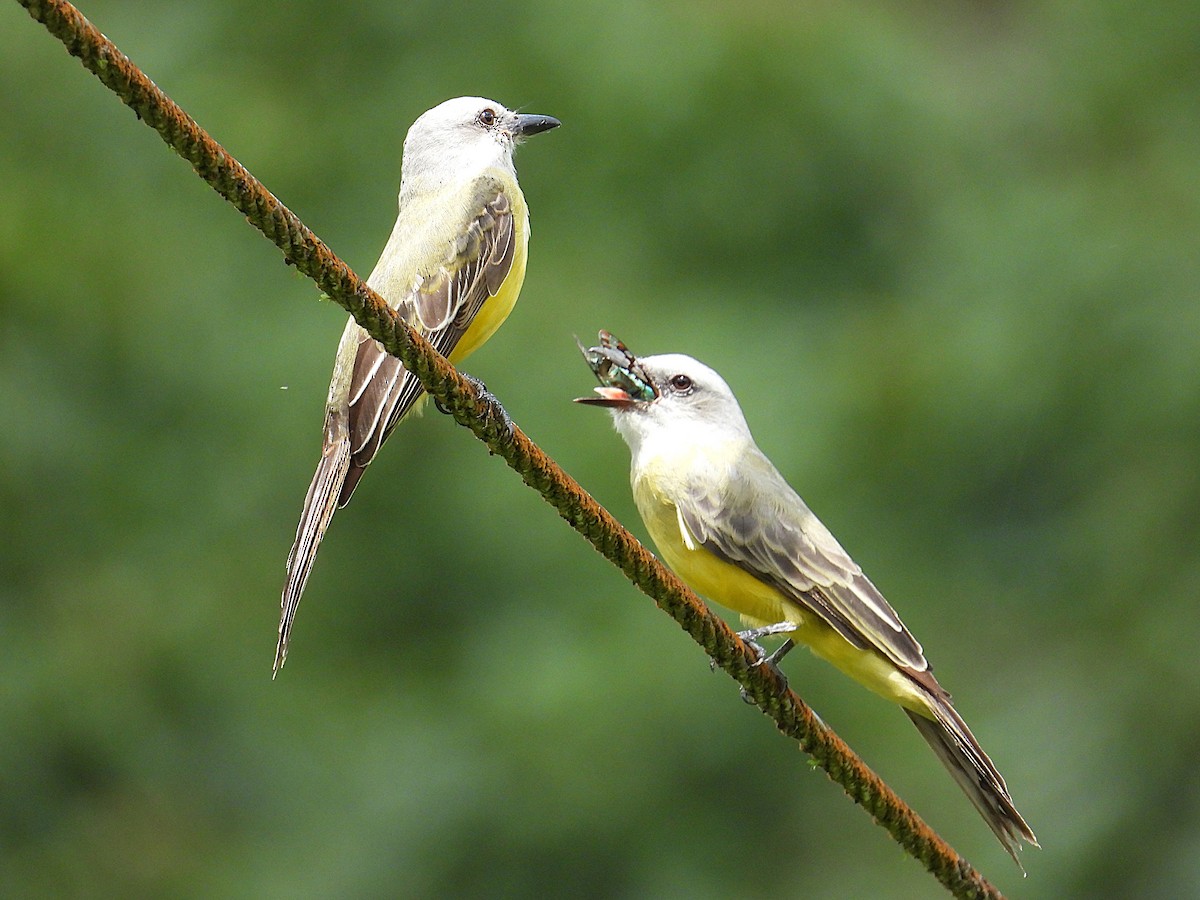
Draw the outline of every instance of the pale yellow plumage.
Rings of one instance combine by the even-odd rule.
[[[696,541],[682,520],[677,506],[669,499],[670,489],[663,490],[673,473],[670,465],[662,464],[656,472],[653,466],[640,472],[633,484],[635,503],[650,535],[665,563],[699,594],[739,614],[746,627],[754,628],[785,622],[795,623],[799,628],[786,636],[805,646],[872,691],[922,715],[929,715],[929,706],[924,694],[889,661],[873,650],[855,647],[819,616],[796,602],[786,594],[740,567],[721,559]]]
[[[467,97],[448,101],[422,115],[410,129],[405,142],[397,222],[367,284],[452,363],[463,359],[487,340],[512,311],[524,279],[529,235],[528,211],[511,158],[518,139],[559,125],[552,117],[517,114],[490,100]],[[321,459],[308,492],[287,566],[274,668],[276,673],[286,659],[292,622],[321,541],[336,509],[348,502],[360,478],[387,436],[406,415],[418,409],[425,398],[420,383],[350,318],[339,343],[327,400]]]
[[[791,622],[790,636],[874,692],[901,706],[1014,859],[1022,840],[1036,845],[1036,838],[1014,806],[1002,778],[935,679],[921,647],[885,599],[755,444],[735,397],[717,373],[688,356],[670,355],[639,359],[604,332],[601,345],[584,353],[605,386],[597,389],[599,396],[581,400],[610,408],[617,428],[632,450],[631,480],[636,506],[665,562],[699,594],[736,612],[753,628]]]

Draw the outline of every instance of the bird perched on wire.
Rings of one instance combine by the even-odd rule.
[[[549,116],[518,113],[485,98],[461,97],[444,102],[421,115],[410,128],[404,143],[397,222],[367,284],[451,362],[459,362],[487,340],[511,312],[524,281],[530,231],[527,207],[513,164],[513,149],[524,138],[559,126],[559,121]],[[404,416],[418,407],[425,396],[418,380],[350,318],[338,346],[326,407],[321,458],[309,489],[286,568],[274,672],[285,663],[293,620],[322,538],[336,510],[345,505],[380,446]]]
[[[1036,838],[1014,805],[1002,777],[951,703],[950,696],[937,681],[921,647],[883,596],[756,445],[736,398],[724,380],[709,367],[688,356],[673,354],[638,358],[607,332],[600,332],[600,344],[583,352],[602,385],[578,402],[607,408],[631,451],[631,479],[635,504],[664,561],[699,594],[737,612],[751,629],[740,636],[752,642],[766,635],[786,634],[785,644],[768,661],[773,665],[798,641],[866,687],[901,706],[1015,861],[1022,840],[1037,846]]]

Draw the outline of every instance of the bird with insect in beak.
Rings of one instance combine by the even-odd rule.
[[[725,381],[711,368],[686,355],[672,354],[638,358],[608,332],[601,331],[599,345],[582,351],[601,384],[592,397],[578,398],[579,403],[607,408],[631,452],[631,482],[636,506],[664,561],[697,593],[740,614],[750,629],[739,636],[752,643],[767,635],[787,635],[784,645],[766,661],[774,666],[797,641],[869,689],[901,706],[1015,861],[1022,841],[1037,846],[1034,834],[1015,807],[1003,779],[934,676],[921,647],[883,596],[755,444],[738,402]]]

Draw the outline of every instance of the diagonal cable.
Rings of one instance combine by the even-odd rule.
[[[756,666],[757,656],[718,617],[515,425],[510,428],[501,404],[481,394],[419,335],[402,322],[368,286],[292,213],[127,58],[73,6],[63,0],[17,0],[23,7],[196,170],[197,174],[247,217],[249,222],[282,250],[286,261],[308,276],[419,379],[427,392],[521,476],[584,537],[700,644],[711,659],[740,684],[748,697],[790,737],[911,855],[922,863],[946,889],[959,898],[999,898],[1003,895],[920,819],[768,666]]]

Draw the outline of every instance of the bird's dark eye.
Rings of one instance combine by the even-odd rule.
[[[684,374],[680,373],[671,377],[669,381],[671,388],[678,393],[687,393],[691,391],[693,387],[693,382],[691,378]]]
[[[486,127],[490,127],[494,125],[496,121],[496,114],[494,110],[490,108],[485,108],[477,115],[477,121],[482,125]]]

